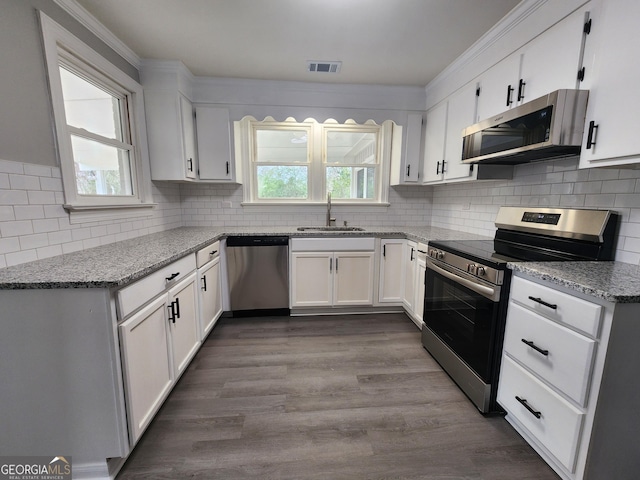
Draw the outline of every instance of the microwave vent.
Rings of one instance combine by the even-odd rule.
[[[307,64],[309,72],[320,73],[339,73],[341,68],[341,61],[308,61]]]

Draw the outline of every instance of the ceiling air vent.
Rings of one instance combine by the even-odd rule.
[[[339,73],[341,68],[341,61],[308,61],[307,63],[309,72],[330,73]]]

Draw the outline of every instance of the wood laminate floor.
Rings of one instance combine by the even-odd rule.
[[[483,417],[421,345],[419,329],[402,313],[340,316],[238,318],[221,319],[121,470],[117,480],[142,479],[214,479],[377,480],[388,479],[479,480],[558,480],[556,475],[501,416]]]

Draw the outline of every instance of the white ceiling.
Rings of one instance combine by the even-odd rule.
[[[204,76],[339,83],[424,86],[518,4],[520,0],[76,0],[140,57],[152,59],[181,60],[193,74]],[[307,73],[308,60],[343,62],[339,74]]]

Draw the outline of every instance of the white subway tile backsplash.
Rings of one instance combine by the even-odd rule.
[[[50,245],[52,246],[42,247],[37,249],[37,253],[38,259],[48,258],[53,256],[60,255],[63,253],[62,247],[59,245]]]
[[[35,204],[43,206],[55,204],[56,201],[55,192],[36,190],[38,191],[28,191],[27,193],[29,204]]]
[[[36,250],[25,250],[17,252],[5,254],[5,258],[7,266],[11,266],[37,260],[37,254]]]
[[[39,233],[41,234],[24,235],[19,237],[21,249],[24,250],[35,249],[49,245],[48,239],[48,235],[45,233]]]
[[[29,175],[10,174],[9,176],[10,188],[17,190],[41,190],[40,177]]]
[[[41,189],[47,191],[63,192],[62,182],[60,178],[55,178],[41,177],[40,180]]]
[[[33,234],[33,226],[31,221],[27,220],[20,220],[22,221],[4,222],[0,223],[0,237],[9,237]]]
[[[11,161],[5,160],[0,159],[0,173],[15,174],[24,174],[24,164],[20,162]]]
[[[29,204],[28,199],[27,192],[22,190],[17,190],[5,189],[0,191],[0,205],[8,205]]]
[[[13,207],[9,206],[0,206],[0,222],[9,221],[15,220],[15,216]]]
[[[23,167],[24,174],[29,175],[41,177],[52,177],[52,170],[58,170],[60,169],[50,167],[33,164],[24,164]]]
[[[11,237],[9,238],[0,238],[0,256],[9,253],[20,251],[20,244],[19,237]]]
[[[16,205],[14,208],[14,212],[17,220],[22,220],[41,219],[45,218],[43,206],[41,205]]]
[[[8,174],[4,173],[0,173],[0,189],[9,189],[10,187],[9,177]]]

